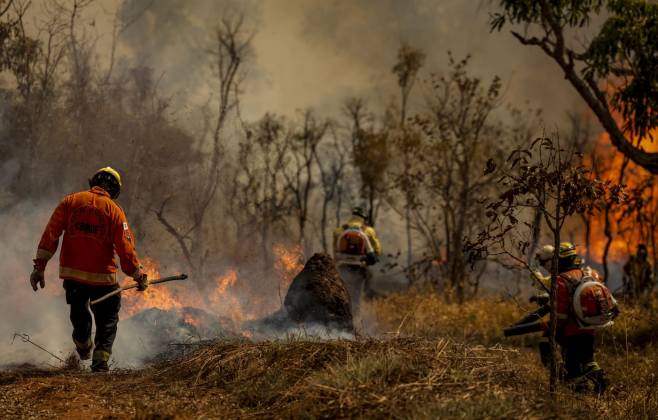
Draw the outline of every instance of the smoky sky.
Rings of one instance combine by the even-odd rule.
[[[120,36],[122,50],[129,56],[128,63],[153,67],[160,78],[160,85],[181,113],[192,111],[211,96],[214,82],[209,51],[213,48],[214,31],[221,16],[241,13],[247,17],[247,30],[254,33],[252,53],[244,68],[249,72],[243,86],[243,113],[249,119],[256,119],[266,112],[288,115],[309,107],[335,116],[346,97],[364,96],[373,107],[383,106],[396,96],[396,79],[390,71],[395,62],[397,49],[403,42],[422,49],[428,57],[421,77],[446,70],[448,50],[457,58],[472,54],[471,72],[489,81],[496,74],[503,79],[506,102],[523,108],[526,103],[543,109],[547,124],[560,124],[568,111],[581,111],[583,105],[556,66],[538,50],[520,45],[507,31],[490,33],[488,19],[496,3],[479,0],[337,0],[330,1],[298,0],[241,1],[235,0],[127,0],[121,10],[124,21],[135,20]],[[416,90],[416,105],[422,102],[422,86]]]

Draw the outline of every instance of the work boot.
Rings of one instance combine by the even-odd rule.
[[[585,375],[588,380],[592,383],[593,387],[593,392],[598,395],[602,395],[607,388],[608,382],[604,372],[596,362],[592,362],[587,364],[585,368]]]
[[[107,372],[109,371],[109,367],[107,361],[101,360],[94,360],[92,363],[91,368],[92,372],[103,373],[103,372]]]
[[[89,348],[83,349],[76,347],[76,351],[81,361],[88,360],[91,358],[91,350],[93,349]]]
[[[91,369],[94,372],[108,372],[109,370],[108,362],[110,358],[110,353],[105,351],[99,350],[95,350],[93,354]]]
[[[74,343],[76,347],[76,351],[81,361],[82,360],[90,360],[93,347],[93,344],[90,339],[86,342],[80,342],[73,338]]]
[[[607,380],[600,366],[595,362],[590,362],[580,369],[579,375],[575,377],[567,378],[567,384],[574,392],[581,393],[589,393],[598,395],[602,395],[605,391],[607,387]]]

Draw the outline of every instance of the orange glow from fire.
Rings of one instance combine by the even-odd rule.
[[[638,244],[644,243],[648,246],[650,255],[655,246],[651,237],[657,233],[647,232],[647,227],[631,216],[623,214],[627,207],[623,204],[610,212],[612,240],[608,253],[608,262],[624,263],[636,250]],[[625,157],[611,144],[608,133],[602,133],[598,138],[595,147],[595,154],[599,172],[597,176],[601,179],[619,183],[620,179],[620,173]],[[589,255],[596,262],[602,262],[607,239],[605,232],[605,215],[602,210],[591,219]],[[626,167],[622,182],[629,191],[640,185],[651,176],[648,172],[629,161]],[[658,223],[658,186],[654,185],[644,191],[642,197],[647,206],[644,211],[649,218],[654,218]],[[656,141],[645,138],[640,141],[640,146],[647,152],[658,152],[658,130],[654,130],[652,133]],[[589,156],[586,160],[587,165],[592,165],[593,157]],[[585,248],[586,240],[582,240],[581,245]]]
[[[127,291],[123,293],[122,314],[127,318],[144,310],[152,308],[177,311],[185,323],[200,328],[205,321],[196,314],[184,309],[190,307],[201,309],[207,313],[215,316],[222,327],[239,333],[246,337],[253,336],[249,331],[240,331],[240,326],[244,321],[253,320],[270,314],[280,308],[280,295],[284,294],[295,276],[303,267],[301,247],[287,247],[278,244],[273,247],[275,273],[272,277],[268,290],[267,284],[257,283],[268,277],[260,273],[256,276],[257,282],[251,281],[247,278],[241,279],[237,269],[230,268],[215,279],[210,287],[200,292],[193,279],[152,286],[143,292]],[[149,258],[145,258],[141,261],[150,280],[160,278],[160,269],[157,262]],[[124,285],[135,284],[128,276],[124,281]]]
[[[285,293],[296,275],[303,269],[303,254],[302,247],[298,245],[291,248],[287,248],[283,245],[277,244],[273,246],[273,251],[276,258],[275,268],[279,276],[281,290]]]
[[[192,325],[196,327],[200,327],[203,325],[202,324],[201,320],[196,317],[192,314],[188,312],[184,313],[183,314],[183,319],[186,324]]]
[[[158,285],[150,287],[145,292],[124,292],[122,305],[124,313],[129,317],[148,308],[157,308],[165,310],[179,309],[184,306],[180,301],[177,296],[174,295],[171,287]],[[158,264],[152,259],[147,257],[142,259],[143,270],[147,275],[150,280],[152,280],[160,278],[160,272]],[[134,284],[132,278],[127,277],[124,281],[123,286]]]
[[[254,313],[248,313],[242,302],[238,297],[239,290],[238,275],[236,271],[231,269],[225,274],[215,280],[215,289],[209,294],[209,299],[214,308],[222,308],[223,316],[227,318],[231,321],[233,327],[238,327],[241,322],[255,318]]]

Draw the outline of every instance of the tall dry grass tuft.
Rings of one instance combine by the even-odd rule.
[[[526,310],[532,310],[532,305],[496,298],[482,298],[468,301],[461,305],[446,300],[439,294],[418,290],[408,292],[398,293],[370,302],[368,311],[375,314],[379,329],[388,333],[405,336],[417,336],[430,338],[447,336],[470,343],[492,345],[502,341],[502,329],[519,319]],[[524,338],[507,343],[524,343]]]

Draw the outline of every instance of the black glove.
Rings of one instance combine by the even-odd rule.
[[[376,264],[379,260],[377,256],[373,253],[367,253],[365,257],[365,262],[368,266]]]
[[[549,298],[548,294],[544,293],[539,293],[541,294],[534,295],[529,298],[530,303],[535,303],[540,306],[542,306],[548,304],[550,299]]]
[[[30,283],[34,291],[38,291],[37,286],[38,284],[43,289],[45,286],[45,282],[44,271],[38,269],[36,266],[30,276]]]

